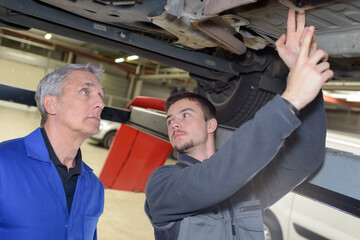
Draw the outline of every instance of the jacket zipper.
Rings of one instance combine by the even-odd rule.
[[[231,225],[232,233],[233,236],[236,236],[236,231],[234,223],[234,209],[233,211],[232,205],[230,199],[227,202],[226,200],[226,204],[230,214]]]

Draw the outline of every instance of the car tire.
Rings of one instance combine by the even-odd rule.
[[[108,149],[109,149],[112,143],[116,133],[116,131],[112,131],[108,132],[105,136],[103,140],[103,146]]]
[[[229,80],[226,84],[222,81],[213,80],[214,85],[209,83],[212,81],[200,81],[197,89],[197,93],[207,98],[215,107],[217,111],[217,119],[220,124],[232,127],[238,127],[253,117],[257,111],[277,94],[281,94],[285,90],[286,84],[286,77],[288,73],[288,69],[276,53],[270,51],[265,54],[256,56],[249,59],[255,59],[248,63],[248,66],[238,66],[237,69],[240,73],[239,77]]]
[[[265,212],[263,222],[264,220],[264,228],[265,240],[283,240],[283,238],[280,224],[277,219],[275,215],[269,210],[266,210]]]
[[[218,93],[214,92],[210,93],[203,91],[203,89],[199,87],[199,94],[205,96],[215,107],[217,111],[217,119],[220,124],[233,127],[238,127],[253,117],[256,111],[260,108],[275,96],[275,93],[270,92],[259,89],[259,84],[261,77],[261,73],[252,73],[250,74],[242,74],[238,80],[234,80],[230,83],[230,87],[228,89]]]

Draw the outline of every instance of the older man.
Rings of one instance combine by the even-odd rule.
[[[104,107],[104,90],[99,80],[103,71],[102,67],[91,65],[70,64],[59,68],[49,74],[39,83],[35,98],[42,117],[41,126],[26,137],[7,141],[0,144],[0,240],[20,240],[33,239],[40,240],[93,239],[97,239],[97,222],[103,211],[104,199],[104,192],[103,185],[90,168],[82,160],[80,147],[85,140],[99,131],[100,115]]]

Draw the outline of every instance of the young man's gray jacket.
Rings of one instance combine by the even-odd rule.
[[[264,239],[262,215],[263,211],[282,197],[303,181],[320,166],[324,159],[325,152],[326,120],[322,97],[321,93],[315,100],[301,111],[299,118],[294,115],[279,95],[269,102],[257,112],[254,118],[243,125],[233,133],[232,137],[224,146],[208,159],[201,162],[184,154],[180,155],[179,161],[189,167],[183,167],[176,165],[165,165],[154,171],[147,181],[145,210],[155,230],[155,236],[157,240],[191,240]]]

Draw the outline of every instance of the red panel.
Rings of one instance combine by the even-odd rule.
[[[100,175],[100,179],[105,187],[111,187],[128,159],[129,156],[138,132],[137,130],[128,126],[122,123],[120,127],[117,131],[108,155]]]
[[[163,99],[155,98],[153,97],[139,96],[134,99],[127,105],[126,109],[129,109],[131,105],[132,106],[135,106],[145,108],[149,108],[162,111],[165,111],[165,100]]]
[[[344,105],[352,107],[358,108],[360,107],[360,103],[356,102],[350,102],[343,99],[339,99],[328,96],[324,94],[323,96],[324,100],[324,101],[337,104],[342,105]]]
[[[129,157],[115,181],[112,187],[114,189],[124,190],[131,191],[137,191],[144,192],[146,182],[148,178],[153,171],[160,166],[162,166],[168,157],[172,149],[171,144],[165,141],[150,135],[143,132],[139,132],[136,137],[136,139],[131,150]]]

